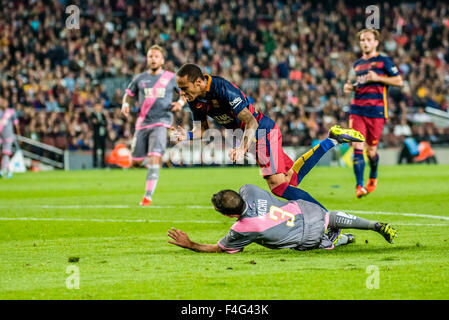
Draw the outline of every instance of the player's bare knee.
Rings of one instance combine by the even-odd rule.
[[[377,146],[368,146],[367,151],[367,156],[371,158],[375,157],[377,153]]]
[[[363,150],[364,148],[364,143],[362,142],[353,142],[352,145],[354,149]]]

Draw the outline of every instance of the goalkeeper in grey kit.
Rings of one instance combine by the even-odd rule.
[[[247,184],[241,187],[238,193],[232,190],[223,190],[213,195],[212,200],[215,210],[230,218],[237,218],[236,222],[225,236],[215,244],[203,244],[192,242],[186,233],[175,228],[171,228],[168,232],[168,236],[172,239],[169,243],[198,252],[234,253],[243,251],[244,247],[254,242],[271,249],[279,249],[288,248],[301,251],[315,249],[329,249],[354,242],[356,238],[351,234],[343,234],[341,229],[351,229],[370,230],[378,232],[391,244],[397,236],[397,231],[387,223],[372,221],[342,212],[336,211],[328,211],[309,195],[294,200],[284,201],[277,198],[269,192],[254,185]]]

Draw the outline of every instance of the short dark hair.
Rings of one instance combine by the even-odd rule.
[[[243,198],[236,192],[232,190],[226,189],[228,190],[223,190],[213,195],[211,200],[214,205],[219,212],[225,215],[232,215],[236,214],[239,215],[243,213],[245,204]]]
[[[178,70],[177,75],[179,77],[183,77],[187,75],[187,79],[191,82],[194,82],[199,78],[203,80],[205,79],[204,75],[200,67],[195,64],[189,63],[185,63],[187,64],[182,65],[180,69]]]

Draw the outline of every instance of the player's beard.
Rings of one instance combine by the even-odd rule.
[[[369,56],[373,54],[376,50],[376,49],[375,45],[374,47],[372,47],[365,51],[365,49],[364,51],[362,47],[362,50],[363,54],[367,56]]]
[[[150,65],[151,74],[152,73],[156,73],[158,70],[159,72],[162,67],[162,65],[157,65],[157,67],[153,67]]]

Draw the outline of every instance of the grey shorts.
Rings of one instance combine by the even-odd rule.
[[[294,249],[301,250],[308,250],[320,248],[327,248],[332,246],[332,241],[331,243],[325,233],[328,220],[328,216],[327,211],[311,203],[303,203],[302,205],[310,206],[310,208],[302,208],[304,221],[304,226],[303,237],[301,243],[301,245]]]
[[[1,153],[4,154],[8,155],[12,155],[12,149],[13,141],[9,141],[13,139],[9,139],[3,140],[5,139],[0,138],[0,145]]]
[[[136,160],[142,160],[146,157],[151,155],[162,156],[166,150],[167,140],[167,128],[163,126],[158,126],[150,128],[142,129],[135,132],[132,143],[132,158]]]

